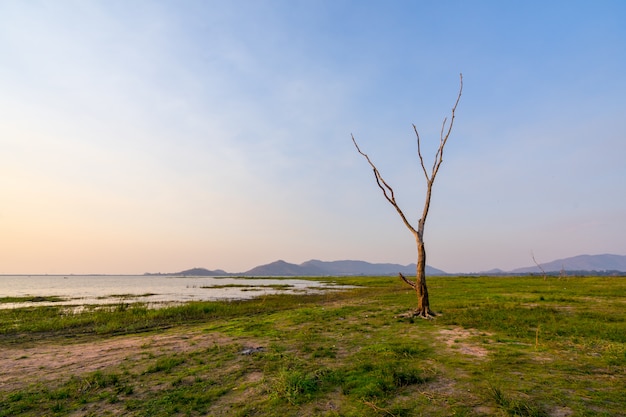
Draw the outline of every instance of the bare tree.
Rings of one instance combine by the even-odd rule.
[[[453,127],[456,110],[462,94],[463,86],[463,77],[460,73],[460,87],[455,103],[452,109],[449,124],[446,116],[443,121],[440,134],[440,143],[430,172],[426,167],[421,150],[421,140],[416,126],[412,124],[417,140],[417,148],[420,164],[426,180],[427,185],[424,206],[416,228],[411,224],[396,201],[393,189],[383,178],[379,171],[367,154],[361,151],[353,135],[352,140],[357,150],[367,161],[373,170],[376,182],[388,202],[395,208],[405,225],[414,236],[417,248],[417,257],[416,278],[413,282],[400,273],[400,278],[415,290],[417,298],[417,309],[410,315],[426,318],[431,318],[435,315],[430,308],[426,279],[426,253],[424,241],[424,228],[429,210],[433,186],[436,176],[443,161],[443,152]]]

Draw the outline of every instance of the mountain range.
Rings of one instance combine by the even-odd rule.
[[[370,263],[363,261],[348,260],[336,261],[329,261],[311,260],[298,265],[280,260],[269,264],[258,266],[244,273],[244,275],[260,275],[264,276],[271,275],[300,276],[327,276],[350,275],[396,275],[400,272],[404,274],[415,274],[416,270],[416,264],[403,265],[388,263]],[[427,275],[446,275],[444,271],[428,266],[427,265],[426,270]]]
[[[615,271],[626,272],[626,256],[610,254],[602,254],[598,255],[582,255],[556,260],[550,262],[539,264],[541,268],[536,265],[534,266],[515,269],[510,272],[517,274],[550,272],[571,271],[599,271]]]
[[[328,261],[312,260],[299,264],[294,264],[286,262],[282,260],[280,260],[267,264],[261,265],[244,272],[238,273],[228,273],[220,269],[216,270],[210,270],[202,268],[194,268],[176,273],[173,275],[204,276],[228,276],[232,275],[241,276],[329,276],[354,275],[396,275],[400,272],[404,274],[414,275],[416,271],[416,264],[403,265],[390,263],[370,263],[363,261],[344,260],[340,261]],[[446,275],[446,272],[427,265],[426,270],[427,275]]]
[[[244,272],[236,273],[229,273],[221,269],[213,270],[202,268],[195,268],[167,275],[208,276],[340,276],[361,275],[365,276],[388,275],[396,275],[400,272],[407,275],[414,275],[416,270],[416,263],[405,265],[389,263],[372,263],[356,260],[325,261],[317,260],[310,260],[297,265],[280,260],[267,264],[258,266]],[[600,255],[581,255],[540,264],[540,267],[536,265],[507,271],[497,269],[481,272],[481,274],[526,274],[570,272],[571,273],[626,272],[626,255],[602,254]],[[427,275],[433,276],[450,274],[427,265],[426,270]]]

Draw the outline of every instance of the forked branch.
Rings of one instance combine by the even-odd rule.
[[[421,151],[421,143],[419,134],[415,125],[413,124],[414,131],[416,135],[418,151],[421,166],[426,179],[429,184],[432,184],[438,172],[440,166],[443,161],[443,151],[452,130],[455,118],[456,110],[462,95],[463,87],[463,77],[460,73],[460,86],[456,101],[451,111],[450,124],[447,123],[448,119],[444,117],[440,133],[440,144],[436,153],[430,175],[428,174]]]

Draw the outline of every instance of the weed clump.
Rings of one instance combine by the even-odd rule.
[[[500,388],[491,386],[490,389],[491,397],[502,410],[509,416],[532,417],[548,417],[549,414],[542,408],[524,400],[511,398],[503,392]]]

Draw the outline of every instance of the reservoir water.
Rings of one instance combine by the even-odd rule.
[[[268,294],[326,291],[324,290],[348,288],[344,286],[311,280],[297,279],[212,277],[147,275],[114,276],[110,275],[53,275],[13,276],[5,275],[0,277],[0,297],[41,297],[56,296],[63,300],[54,302],[37,300],[17,303],[10,302],[0,303],[0,308],[12,308],[30,306],[112,304],[139,302],[158,305],[160,303],[176,303],[192,301],[209,301],[235,299],[247,299]]]

